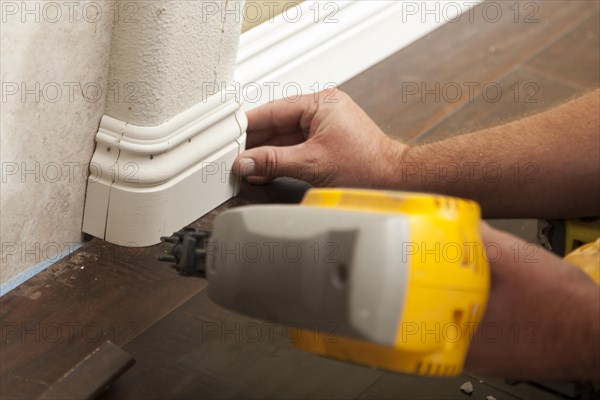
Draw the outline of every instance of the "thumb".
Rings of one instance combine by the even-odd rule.
[[[241,153],[235,160],[233,168],[235,173],[241,176],[250,177],[263,177],[269,179],[280,177],[289,177],[302,180],[311,183],[316,179],[315,172],[317,169],[314,162],[308,161],[319,159],[317,154],[310,154],[312,149],[308,148],[304,142],[297,145],[284,147],[272,146],[266,146],[254,148]]]

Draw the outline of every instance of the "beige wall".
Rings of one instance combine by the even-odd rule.
[[[1,58],[2,86],[0,155],[2,166],[0,197],[1,214],[0,231],[1,250],[0,283],[5,283],[33,266],[54,261],[81,240],[81,223],[88,165],[94,146],[94,136],[104,109],[104,101],[112,21],[109,8],[97,9],[96,5],[109,3],[79,3],[71,9],[46,6],[48,2],[3,2],[1,33]],[[9,5],[15,5],[18,9],[5,9]]]
[[[69,2],[42,1],[1,1],[1,74],[2,84],[0,157],[2,166],[0,194],[0,240],[1,244],[0,275],[0,293],[10,289],[15,282],[57,260],[61,253],[68,253],[82,239],[81,230],[87,176],[99,122],[104,113],[146,126],[157,124],[202,100],[202,82],[219,82],[232,79],[241,19],[228,17],[226,24],[221,22],[219,10],[213,18],[201,8],[203,1],[178,0],[142,1],[129,0],[120,2],[84,0]],[[125,37],[133,32],[144,33]]]

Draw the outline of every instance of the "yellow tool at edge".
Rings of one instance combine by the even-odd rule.
[[[310,189],[300,205],[266,205],[241,207],[225,211],[215,219],[213,233],[188,228],[162,240],[172,243],[171,255],[161,257],[162,261],[176,262],[175,267],[184,275],[200,273],[208,279],[208,295],[216,303],[237,312],[285,325],[291,341],[296,348],[324,356],[403,373],[427,376],[455,376],[461,373],[471,339],[484,314],[489,290],[489,267],[480,233],[480,208],[476,202],[446,196],[412,193],[341,189]],[[566,260],[578,266],[600,284],[600,239],[567,255]]]

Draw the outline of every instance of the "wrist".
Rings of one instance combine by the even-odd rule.
[[[403,181],[403,176],[404,164],[409,158],[409,152],[411,152],[412,148],[411,146],[400,141],[387,136],[382,146],[383,152],[383,169],[381,185],[383,189],[394,190],[406,190],[407,188]]]

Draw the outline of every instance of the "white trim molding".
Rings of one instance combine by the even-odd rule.
[[[360,0],[312,1],[308,0],[296,5],[294,9],[241,34],[235,79],[245,101],[245,108],[249,109],[278,98],[298,95],[299,88],[303,94],[312,93],[328,87],[340,85],[447,22],[455,22],[461,18],[462,14],[483,0],[464,1],[448,0],[422,1],[394,0]]]
[[[114,243],[127,246],[146,246],[158,243],[160,236],[170,234],[195,220],[238,193],[240,183],[231,172],[233,160],[245,147],[247,121],[241,105],[248,109],[281,97],[310,93],[341,84],[447,22],[457,21],[462,14],[482,0],[465,1],[443,0],[420,2],[401,0],[349,0],[321,2],[307,0],[295,6],[292,16],[286,12],[242,34],[240,40],[234,84],[226,86],[203,102],[157,126],[149,127],[136,126],[107,116],[103,117],[96,138],[97,146],[91,163],[82,231]]]
[[[218,93],[160,125],[151,127],[134,126],[107,116],[103,116],[96,138],[96,149],[91,162],[83,222],[83,231],[112,243],[134,247],[149,246],[159,242],[160,236],[169,235],[187,225],[237,194],[239,190],[239,180],[232,174],[232,163],[245,146],[247,118],[233,95]]]

